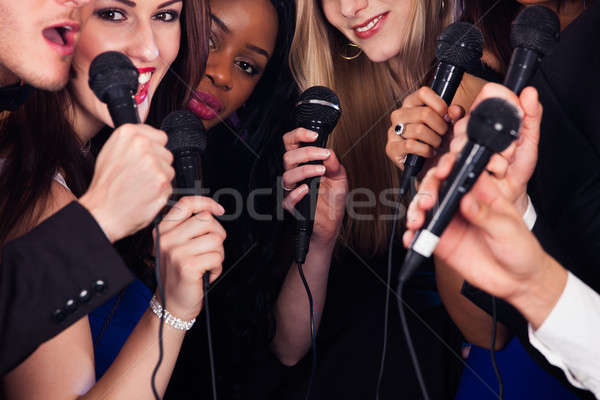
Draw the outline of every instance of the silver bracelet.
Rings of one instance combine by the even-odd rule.
[[[167,310],[163,310],[162,306],[154,294],[150,301],[150,305],[153,312],[155,314],[160,318],[162,318],[164,313],[165,323],[176,329],[186,331],[190,330],[194,324],[196,320],[195,318],[189,321],[185,321],[170,314]]]

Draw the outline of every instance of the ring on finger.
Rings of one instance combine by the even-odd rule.
[[[395,126],[394,130],[396,134],[404,139],[407,139],[403,136],[405,129],[405,124],[403,123],[399,123]]]

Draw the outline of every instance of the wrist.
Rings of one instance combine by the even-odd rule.
[[[108,217],[103,213],[101,208],[96,205],[91,197],[86,193],[79,199],[79,203],[89,212],[99,225],[110,242],[113,243],[121,238],[119,234],[113,229]]]
[[[198,313],[193,313],[193,316],[175,311],[174,312],[168,311],[172,308],[167,304],[168,307],[165,309],[160,301],[158,296],[154,295],[150,301],[150,308],[151,310],[159,320],[164,317],[165,324],[181,331],[187,331],[191,329],[195,322]]]
[[[529,198],[527,192],[525,191],[518,197],[514,204],[518,211],[521,216],[524,216],[528,209],[529,205]]]
[[[317,237],[311,237],[309,248],[309,252],[328,253],[332,253],[337,241],[337,234],[331,238],[321,239]]]
[[[538,329],[543,323],[550,313],[558,301],[566,285],[568,275],[567,271],[550,256],[545,252],[541,262],[541,266],[536,274],[532,275],[527,281],[523,283],[522,288],[517,295],[513,296],[507,300],[520,311],[523,316],[529,321],[534,329]]]

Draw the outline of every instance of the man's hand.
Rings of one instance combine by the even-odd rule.
[[[94,176],[89,189],[80,199],[80,203],[90,211],[111,242],[115,241],[132,234],[149,224],[166,203],[172,191],[171,182],[175,174],[172,164],[173,156],[165,147],[168,136],[163,132],[146,125],[135,125],[127,124],[117,129],[106,143],[97,159]]]

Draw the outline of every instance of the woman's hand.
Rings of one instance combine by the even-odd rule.
[[[314,177],[321,177],[315,217],[314,229],[311,239],[311,243],[327,245],[334,243],[339,233],[344,215],[346,198],[348,191],[348,182],[345,170],[332,150],[312,146],[300,147],[302,143],[312,143],[319,137],[316,133],[303,128],[298,128],[284,135],[283,139],[286,151],[283,157],[283,161],[285,172],[282,178],[283,189],[291,189],[283,201],[283,208],[294,214],[294,208],[299,201],[308,194],[308,185],[300,183],[306,179]],[[322,161],[323,165],[299,165],[310,161]]]
[[[175,316],[184,320],[194,319],[202,310],[203,290],[202,276],[206,273],[210,273],[210,282],[214,281],[222,273],[222,263],[224,259],[224,250],[223,243],[226,237],[226,231],[214,217],[225,214],[223,207],[210,198],[198,196],[188,196],[180,199],[165,216],[159,226],[161,258],[161,271],[164,282],[167,310]]]
[[[442,140],[450,129],[450,124],[464,116],[464,111],[460,106],[454,105],[448,107],[444,100],[429,87],[423,87],[405,98],[401,108],[391,113],[391,126],[388,131],[388,139],[386,147],[386,153],[389,159],[397,165],[400,169],[404,169],[404,163],[408,154],[414,154],[429,159],[423,171],[424,172],[437,162],[437,158],[446,152],[451,139]]]

